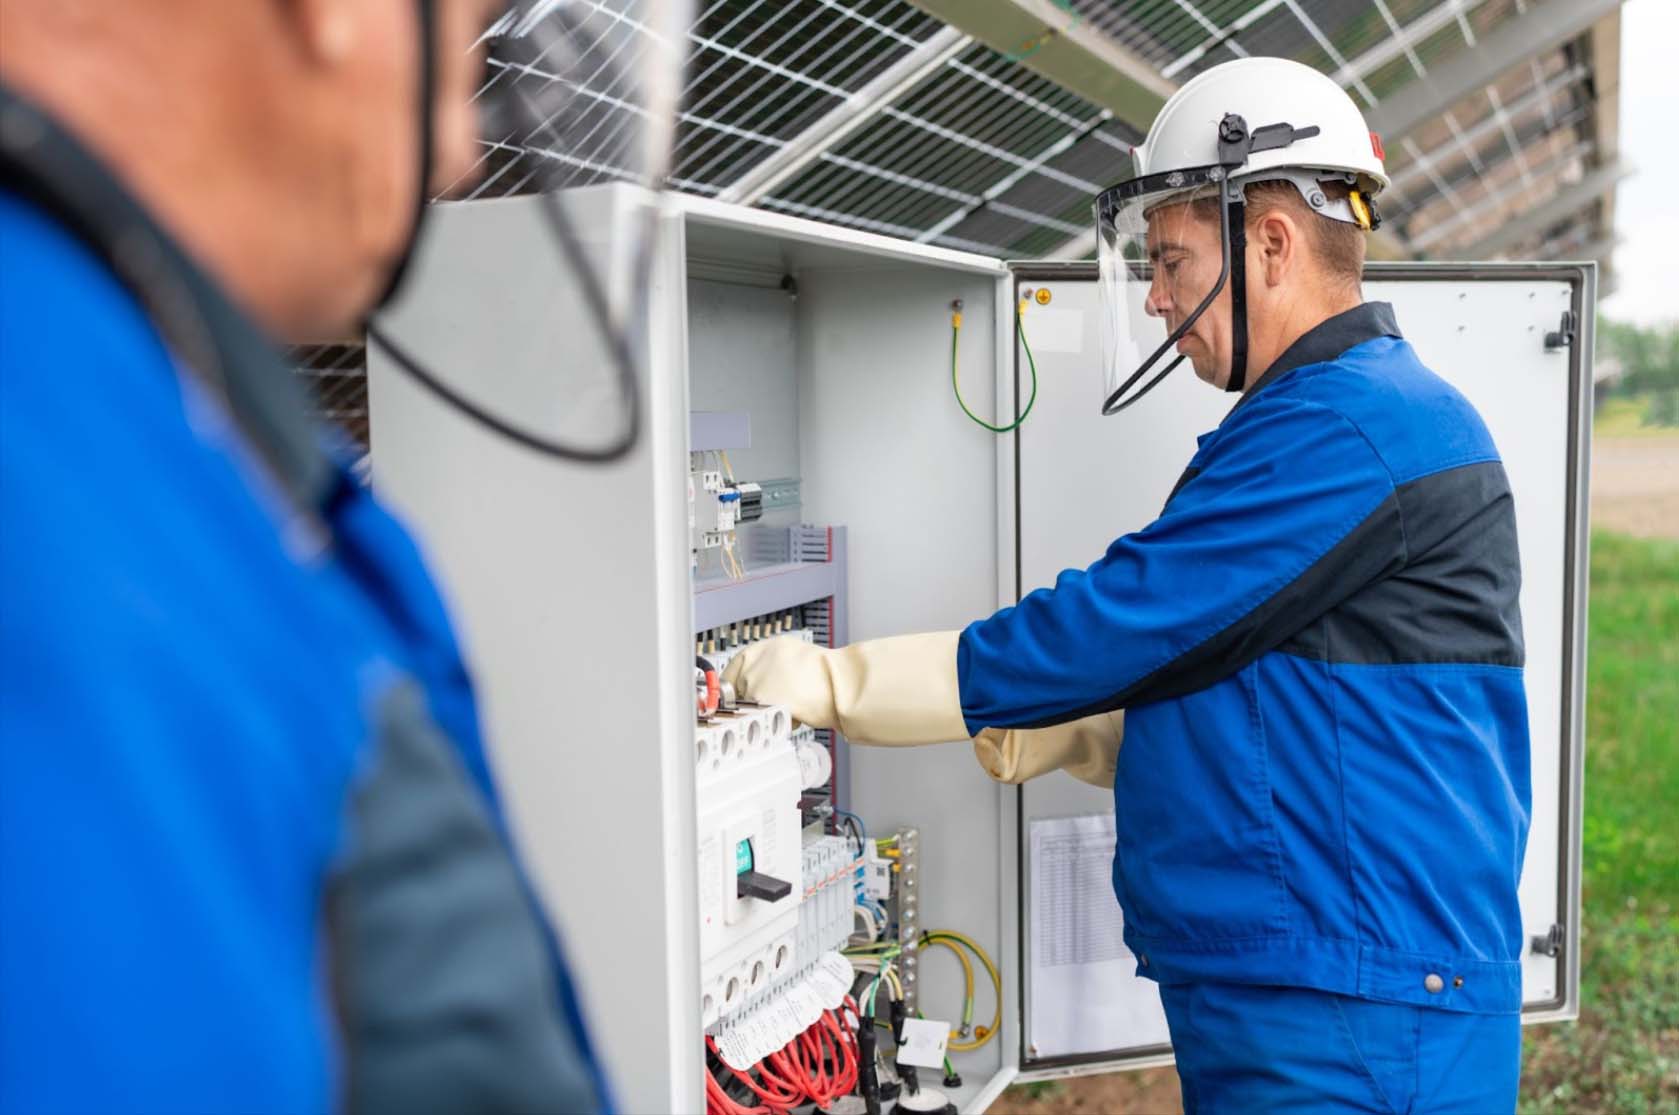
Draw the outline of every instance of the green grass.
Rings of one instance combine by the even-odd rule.
[[[1604,400],[1594,411],[1593,433],[1595,437],[1605,438],[1672,439],[1679,431],[1679,427],[1660,421],[1655,409],[1655,398],[1650,395],[1614,395]]]
[[[1593,537],[1589,631],[1581,1019],[1577,1024],[1541,1027],[1527,1032],[1521,1110],[1527,1112],[1679,1113],[1679,542],[1638,540],[1600,532]]]
[[[1679,542],[1635,539],[1601,532],[1593,537],[1589,614],[1585,849],[1585,901],[1594,907],[1619,909],[1631,901],[1679,906]]]

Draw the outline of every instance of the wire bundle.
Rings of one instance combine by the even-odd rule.
[[[776,1115],[810,1102],[824,1108],[857,1088],[861,1062],[857,1032],[859,1014],[856,1002],[848,995],[841,1009],[823,1012],[819,1020],[782,1048],[745,1070],[732,1068],[722,1059],[714,1039],[708,1038],[707,1115]]]
[[[924,933],[920,940],[921,948],[942,947],[952,952],[960,961],[964,976],[964,1001],[959,1028],[952,1032],[948,1048],[955,1052],[967,1052],[980,1048],[994,1038],[1001,1025],[1002,987],[999,972],[986,952],[968,936],[951,930],[933,930]],[[973,954],[983,965],[992,982],[995,1006],[991,1026],[973,1027],[972,1022],[975,1004],[975,983],[973,967],[963,949]]]
[[[863,875],[873,856],[889,862],[895,875],[904,856],[898,835],[871,840],[860,817],[834,809],[833,825],[840,865],[834,877],[849,881],[852,917],[859,930],[840,954],[825,954],[822,975],[831,982],[790,1018],[772,1014],[708,1038],[707,1115],[783,1115],[795,1108],[828,1110],[845,1095],[859,1098],[870,1115],[879,1115],[883,1102],[930,1103],[929,1111],[953,1110],[941,1091],[920,1087],[915,1066],[898,1061],[906,1019],[924,1017],[906,997],[922,954],[935,947],[949,951],[962,966],[963,1000],[959,1023],[950,1033],[948,1048],[953,1053],[974,1051],[995,1039],[1001,1024],[1002,985],[998,968],[972,937],[952,930],[917,931],[898,925],[890,904],[867,896]],[[993,1012],[989,1026],[976,1024],[976,959],[992,983]],[[962,1087],[960,1076],[947,1055],[943,1061],[945,1087]],[[774,1046],[798,1025],[806,1027],[779,1049]]]

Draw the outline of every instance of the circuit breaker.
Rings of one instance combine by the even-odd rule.
[[[692,455],[687,484],[689,507],[690,548],[696,573],[703,557],[722,552],[729,558],[733,558],[739,526],[756,522],[763,516],[763,490],[757,482],[741,482],[727,477],[721,469],[706,468],[702,453]]]
[[[699,412],[690,415],[687,491],[690,568],[695,579],[717,572],[737,580],[744,575],[745,554],[740,540],[740,528],[762,520],[766,507],[762,484],[736,477],[729,452],[751,451],[751,415],[747,412]]]
[[[771,707],[726,714],[696,729],[696,783],[698,810],[696,849],[701,962],[701,1021],[707,1026],[735,1011],[795,970],[799,906],[802,901],[803,853],[799,809],[801,776],[786,710]]]

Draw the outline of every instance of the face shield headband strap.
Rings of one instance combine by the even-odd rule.
[[[1226,234],[1225,258],[1228,262],[1232,299],[1232,359],[1230,375],[1225,388],[1227,392],[1240,393],[1245,386],[1248,348],[1245,259],[1246,251],[1245,208],[1242,187],[1236,186],[1226,191],[1224,227]]]
[[[1207,310],[1223,288],[1232,271],[1232,219],[1241,219],[1243,206],[1239,187],[1234,187],[1221,174],[1219,211],[1220,218],[1221,270],[1217,281],[1192,312],[1138,368],[1105,400],[1102,410],[1103,416],[1110,416],[1130,406],[1146,395],[1180,365],[1186,357],[1180,354],[1133,394],[1126,398],[1126,392],[1153,369]],[[1245,305],[1242,314],[1243,335],[1237,350],[1245,361]]]
[[[606,464],[625,458],[641,440],[642,408],[637,359],[627,329],[615,321],[609,298],[587,250],[554,188],[539,191],[539,209],[578,284],[584,302],[612,359],[623,413],[623,424],[613,441],[595,448],[571,445],[514,424],[491,412],[443,380],[386,331],[369,322],[367,337],[386,351],[401,370],[459,413],[506,440],[542,456],[584,464]],[[415,249],[425,209],[425,182],[429,181],[434,136],[436,31],[435,0],[418,0],[424,46],[421,107],[423,176],[410,243],[380,307],[384,306],[396,292]],[[650,226],[631,265],[639,287],[645,289],[650,279],[655,237]],[[529,135],[535,135],[544,126],[521,96],[510,96],[507,101],[518,125]],[[650,205],[645,220],[652,224],[657,210]],[[567,20],[567,33],[578,34],[578,28]],[[564,18],[563,10],[550,13],[550,18]],[[604,83],[609,89],[617,83],[614,77]]]
[[[387,306],[401,287],[415,252],[425,209],[434,158],[436,91],[436,67],[438,52],[436,10],[435,0],[417,0],[416,12],[419,53],[418,80],[416,113],[418,126],[418,175],[410,224],[402,254],[375,308]]]

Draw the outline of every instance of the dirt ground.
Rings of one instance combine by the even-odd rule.
[[[1177,1075],[1171,1067],[1126,1073],[1083,1077],[1011,1088],[990,1108],[991,1115],[1117,1115],[1121,1113],[1141,1113],[1145,1115],[1183,1115]]]
[[[1593,529],[1609,530],[1647,538],[1679,538],[1679,434],[1631,437],[1599,437],[1593,444],[1591,518]],[[990,1108],[995,1115],[1181,1115],[1182,1109],[1176,1074],[1170,1067],[1136,1072],[1080,1078],[1012,1088]]]
[[[1593,448],[1591,517],[1593,528],[1610,530],[1646,538],[1679,538],[1679,432],[1632,438],[1598,438]]]

